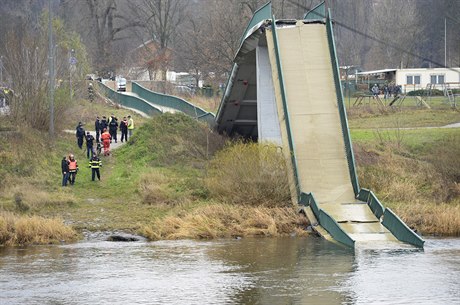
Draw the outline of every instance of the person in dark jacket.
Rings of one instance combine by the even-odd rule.
[[[62,178],[62,186],[67,186],[67,182],[69,179],[69,166],[68,161],[66,156],[64,156],[61,162],[61,169],[63,177]]]
[[[110,120],[109,127],[109,132],[113,140],[117,143],[117,136],[118,122],[116,117],[112,115]]]
[[[85,131],[81,122],[79,122],[77,128],[76,126],[76,131],[77,143],[79,148],[82,149],[83,141],[84,136],[85,138]]]
[[[90,160],[89,162],[89,166],[88,167],[92,169],[92,181],[95,181],[95,176],[97,175],[98,180],[101,180],[100,175],[100,167],[102,167],[102,163],[99,157],[95,154],[94,154]]]
[[[128,142],[128,122],[126,117],[125,116],[121,122],[120,123],[121,137],[121,141],[122,143],[124,138],[126,142],[127,140]]]
[[[100,128],[101,126],[100,130],[102,135],[103,130],[108,128],[108,122],[105,116],[102,117]]]
[[[91,135],[89,131],[88,131],[86,136],[86,140],[87,156],[88,159],[92,158],[93,154],[93,150],[94,140],[95,140],[93,136]],[[90,156],[91,154],[91,158]]]
[[[102,130],[101,127],[101,122],[98,116],[96,118],[95,124],[96,140],[97,141],[99,141],[100,134]]]

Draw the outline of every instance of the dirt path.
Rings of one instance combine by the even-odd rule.
[[[126,141],[122,142],[120,141],[121,137],[121,132],[117,132],[117,138],[118,140],[116,144],[114,140],[110,145],[110,148],[111,150],[116,149],[126,143]],[[96,132],[91,130],[86,130],[85,129],[85,134],[86,136],[86,132],[89,131],[92,136],[96,137]],[[74,134],[77,132],[74,130],[64,130],[64,132]],[[85,149],[86,147],[85,139],[83,145]],[[75,141],[76,143],[76,139],[75,137]],[[95,142],[94,145],[96,144]]]

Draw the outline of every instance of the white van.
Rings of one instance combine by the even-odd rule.
[[[121,77],[117,77],[116,80],[116,85],[117,91],[121,91],[125,92],[126,90],[126,83],[127,83],[126,79]]]

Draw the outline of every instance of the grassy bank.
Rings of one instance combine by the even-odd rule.
[[[284,164],[276,148],[240,142],[233,143],[213,132],[205,125],[183,115],[166,114],[152,119],[136,118],[138,124],[134,135],[127,144],[114,151],[111,157],[103,157],[102,181],[92,182],[84,151],[77,148],[74,134],[59,133],[53,141],[45,134],[19,126],[14,122],[0,121],[0,141],[5,144],[0,147],[0,211],[29,223],[31,228],[39,228],[32,223],[51,221],[57,227],[65,224],[76,230],[123,230],[144,235],[152,239],[207,238],[242,236],[275,236],[289,234],[305,234],[304,228],[307,224],[290,204]],[[460,235],[460,220],[459,160],[460,138],[458,129],[427,129],[405,130],[393,122],[408,117],[404,122],[416,122],[418,117],[431,116],[430,112],[422,111],[406,114],[354,114],[349,117],[361,186],[374,190],[385,205],[391,207],[411,226],[426,234]],[[110,113],[120,116],[127,112],[102,101],[92,103],[76,100],[70,121],[93,122],[95,114]],[[81,166],[74,187],[61,188],[60,160],[68,153],[74,153]],[[10,238],[2,244],[44,243],[73,239],[69,237],[31,238]],[[451,110],[435,114],[432,120],[419,119],[425,125],[442,125],[457,121]],[[16,229],[10,223],[8,237]]]
[[[460,149],[460,129],[403,129],[392,126],[392,129],[353,129],[351,133],[353,140],[358,173],[361,186],[372,189],[383,203],[391,208],[408,224],[425,234],[460,236],[460,160],[458,153]]]
[[[207,126],[183,115],[166,114],[144,122],[142,127],[137,129],[129,143],[114,151],[110,157],[103,157],[102,181],[91,181],[84,151],[76,148],[74,135],[61,133],[52,144],[43,140],[43,135],[23,130],[15,130],[17,141],[3,151],[3,156],[9,156],[12,165],[4,172],[4,187],[0,189],[0,210],[24,216],[39,216],[48,219],[62,218],[64,223],[77,230],[122,230],[143,234],[150,238],[176,238],[180,237],[205,238],[231,236],[269,235],[274,236],[293,233],[300,234],[299,226],[302,222],[293,207],[289,207],[289,193],[280,188],[279,202],[272,199],[273,192],[260,196],[266,191],[280,186],[279,179],[273,179],[262,186],[263,182],[276,167],[283,175],[285,170],[269,160],[273,157],[279,158],[276,150],[266,149],[263,155],[267,161],[258,165],[261,175],[257,176],[253,171],[249,177],[232,177],[233,182],[241,181],[240,188],[245,185],[244,181],[254,183],[245,188],[253,193],[230,188],[230,192],[217,185],[222,173],[236,169],[237,161],[247,155],[249,163],[242,162],[238,173],[244,173],[248,165],[259,158],[258,146],[241,143],[229,145],[226,139],[210,130]],[[60,161],[67,153],[74,153],[80,166],[75,186],[64,188],[60,186]],[[231,162],[222,167],[212,165],[232,158]],[[174,221],[183,224],[179,226],[169,226]],[[9,140],[8,134],[1,133],[5,140]],[[215,155],[225,147],[225,152]]]

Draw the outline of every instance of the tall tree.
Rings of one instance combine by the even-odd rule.
[[[158,44],[158,48],[145,48],[145,51],[151,53],[151,60],[149,60],[149,67],[154,67],[159,70],[164,71],[168,69],[168,61],[164,61],[168,52],[167,48],[173,42],[179,28],[185,22],[187,14],[187,9],[189,5],[189,1],[177,0],[141,0],[128,3],[130,9],[132,18],[139,20],[142,25],[139,29],[142,31],[139,37],[146,37],[149,41],[153,41]],[[142,43],[146,42],[143,38]]]

